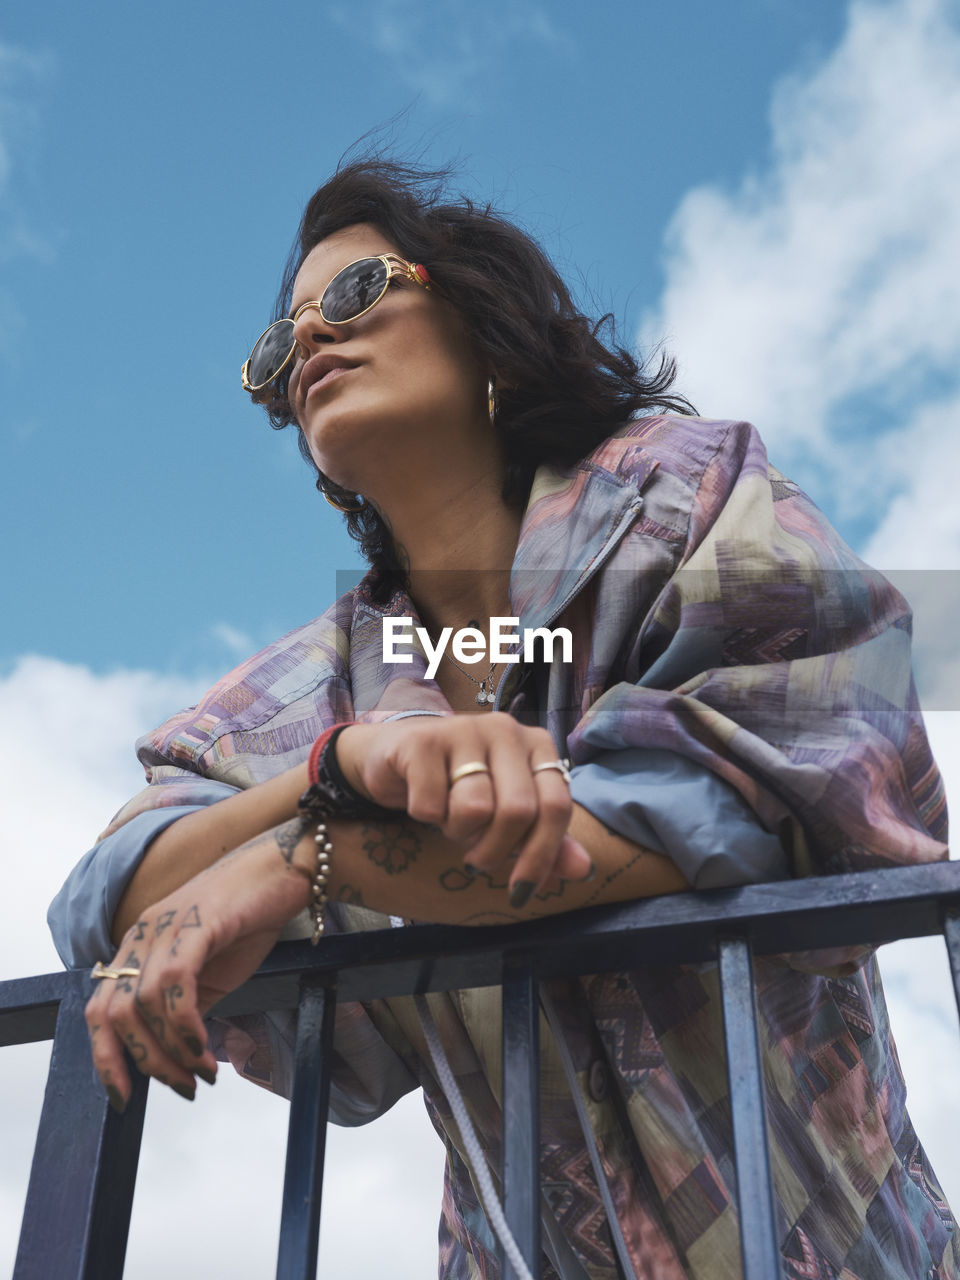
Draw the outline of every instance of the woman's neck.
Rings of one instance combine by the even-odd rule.
[[[411,594],[424,625],[435,634],[448,625],[456,629],[474,624],[487,633],[490,617],[509,615],[509,579],[520,530],[521,512],[506,505],[498,493],[490,494],[479,485],[474,493],[462,493],[457,501],[448,502],[428,513],[430,530],[417,529],[397,536],[398,548],[406,562]]]
[[[509,614],[509,578],[519,536],[522,512],[502,498],[503,468],[499,453],[475,440],[463,450],[447,449],[442,457],[412,459],[408,452],[396,469],[379,468],[377,492],[370,495],[389,526],[400,560],[407,572],[411,594],[424,625],[432,632],[448,626],[458,629],[476,621],[485,633],[491,617]]]

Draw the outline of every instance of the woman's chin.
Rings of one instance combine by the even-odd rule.
[[[323,429],[304,433],[312,459],[322,473],[337,484],[354,492],[362,491],[363,478],[369,478],[371,458],[382,458],[382,445],[376,440],[364,440],[362,434],[356,431],[342,431],[325,423]]]

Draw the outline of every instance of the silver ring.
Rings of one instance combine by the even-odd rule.
[[[556,759],[558,760],[542,763],[533,767],[531,771],[534,774],[543,771],[554,770],[560,773],[565,783],[569,786],[571,781],[570,774],[570,761],[567,759]]]
[[[448,786],[451,787],[460,780],[466,777],[477,774],[490,774],[491,770],[487,764],[481,761],[472,761],[464,764],[455,769],[450,776]]]

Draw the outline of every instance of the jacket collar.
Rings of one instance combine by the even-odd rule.
[[[601,567],[642,507],[641,488],[657,464],[650,460],[641,476],[620,474],[603,463],[611,441],[574,468],[562,470],[544,466],[537,471],[522,523],[511,575],[510,596],[514,615],[520,617],[520,628],[545,626],[558,616]]]
[[[520,619],[520,629],[549,626],[606,562],[642,507],[641,492],[657,465],[629,435],[610,438],[583,461],[568,469],[543,466],[537,470],[522,522],[510,580],[511,613]],[[411,683],[420,689],[419,701],[435,703],[437,711],[448,705],[435,682],[425,679],[426,660],[419,651],[412,652],[412,663],[388,667],[382,662],[381,643],[383,617],[408,615],[420,624],[412,600],[400,589],[383,605],[373,604],[364,580],[355,593],[350,652],[351,681],[359,713],[377,708],[376,719],[387,713],[397,693],[402,704]]]

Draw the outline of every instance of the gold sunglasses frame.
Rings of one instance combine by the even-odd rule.
[[[307,301],[300,305],[292,317],[284,317],[272,323],[259,336],[241,370],[242,389],[251,394],[261,391],[277,378],[289,364],[297,349],[297,340],[293,340],[290,350],[280,367],[264,382],[256,385],[251,384],[248,377],[249,366],[254,352],[267,333],[274,328],[287,323],[294,325],[305,311],[312,308],[317,309],[325,323],[338,326],[352,323],[373,309],[387,293],[391,280],[403,277],[428,291],[432,290],[429,275],[424,265],[411,262],[396,254],[388,253],[376,255],[365,255],[348,263],[335,274],[324,288],[319,299]],[[388,270],[382,291],[369,305],[355,315],[339,321],[329,319],[323,314],[322,303],[323,297],[334,281],[343,273],[358,263],[378,259]]]

